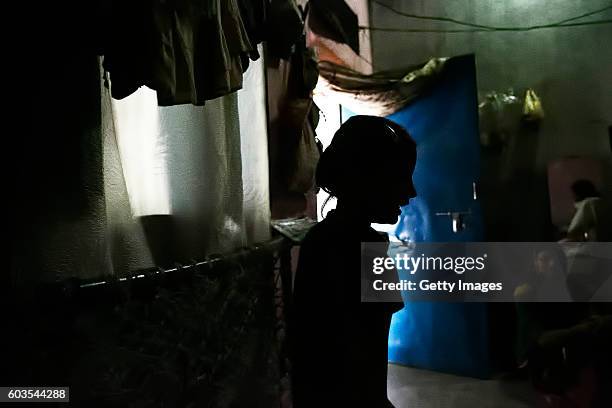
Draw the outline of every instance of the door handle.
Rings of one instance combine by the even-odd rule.
[[[464,219],[466,215],[472,215],[471,209],[465,211],[458,211],[438,212],[434,214],[437,216],[447,216],[451,218],[452,227],[453,233],[457,233],[465,229],[466,225]]]

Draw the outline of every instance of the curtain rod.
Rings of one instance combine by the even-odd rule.
[[[129,275],[118,278],[110,275],[107,279],[99,280],[89,280],[79,279],[79,288],[85,288],[99,286],[114,282],[123,282],[163,275],[163,274],[181,271],[185,271],[191,268],[198,268],[204,266],[211,266],[217,263],[227,261],[234,258],[261,251],[272,251],[281,249],[289,244],[288,240],[282,236],[278,236],[262,243],[258,243],[248,247],[243,247],[235,251],[225,254],[213,254],[200,261],[193,261],[192,263],[184,265],[176,261],[175,266],[170,268],[154,267],[137,270]]]
[[[8,290],[16,295],[24,291],[29,292],[28,288],[51,289],[58,289],[62,291],[103,286],[115,283],[122,283],[155,277],[159,277],[181,271],[186,271],[194,268],[211,267],[215,264],[234,260],[233,259],[265,251],[275,251],[284,249],[293,245],[290,240],[281,235],[278,235],[265,242],[257,243],[247,247],[242,247],[231,252],[211,254],[204,259],[199,261],[195,260],[188,264],[183,265],[179,262],[175,262],[175,266],[166,268],[158,266],[131,271],[127,275],[119,277],[110,275],[106,277],[101,277],[86,279],[74,277],[68,277],[51,281],[28,282],[18,283],[9,286]]]

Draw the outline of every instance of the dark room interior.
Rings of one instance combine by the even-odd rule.
[[[1,322],[0,406],[168,408],[447,408],[481,407],[612,408],[612,2],[608,0],[108,0],[84,2],[13,3],[5,11],[7,119],[6,141],[10,259],[0,278]]]

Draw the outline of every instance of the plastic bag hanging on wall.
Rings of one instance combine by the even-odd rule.
[[[493,151],[500,151],[508,142],[511,137],[516,133],[522,114],[522,101],[515,94],[513,88],[503,91],[491,91],[480,97],[479,109],[480,129],[480,142],[483,147]]]
[[[525,96],[523,108],[523,119],[530,122],[538,122],[544,118],[544,112],[541,101],[533,89],[527,89]]]

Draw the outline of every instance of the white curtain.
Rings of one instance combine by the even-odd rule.
[[[75,57],[70,70],[64,73],[65,81],[49,84],[43,93],[51,98],[36,106],[38,122],[32,123],[45,142],[32,142],[27,145],[28,153],[22,157],[24,171],[18,174],[22,201],[27,204],[15,209],[16,219],[21,220],[12,240],[11,275],[16,285],[69,278],[94,279],[110,275],[122,275],[142,268],[171,265],[175,262],[187,263],[214,253],[224,252],[269,238],[268,162],[263,60],[253,62],[246,73],[242,91],[213,100],[203,106],[184,105],[158,108],[154,92],[144,88],[122,101],[113,101],[101,80],[100,62],[87,57]]]
[[[262,57],[251,64],[244,76],[244,85],[242,90],[238,91],[238,106],[241,141],[243,196],[243,214],[244,230],[248,242],[259,242],[270,238],[269,168],[268,159],[268,150],[266,96],[265,66],[263,62],[263,47],[259,45],[259,53]]]
[[[143,236],[142,217],[148,217],[158,223],[166,224],[147,234],[163,234],[154,238],[163,244],[171,245],[177,261],[198,259],[211,253],[225,252],[269,238],[269,213],[267,138],[263,60],[252,62],[245,75],[243,90],[208,102],[204,106],[182,105],[158,108],[154,92],[144,88],[127,98],[102,106],[112,112],[103,112],[103,121],[111,121],[115,126],[105,133],[105,170],[107,211],[109,216],[109,227],[121,241],[112,257],[122,260],[114,269],[130,270],[152,266],[155,262]],[[110,100],[109,90],[103,89],[103,98]]]
[[[156,92],[146,87],[141,87],[138,91],[122,100],[112,99],[110,107],[112,118],[105,115],[103,121],[113,121],[114,129],[110,128],[112,137],[108,142],[116,142],[123,171],[123,176],[132,210],[133,216],[143,216],[157,214],[171,214],[170,203],[169,179],[167,158],[168,148],[165,138],[162,134],[160,116],[160,109],[158,109]],[[103,98],[109,99],[108,91],[103,88]]]

